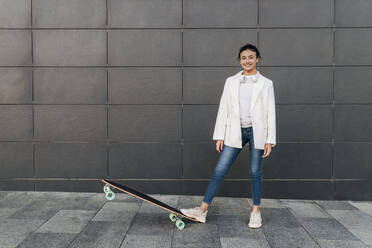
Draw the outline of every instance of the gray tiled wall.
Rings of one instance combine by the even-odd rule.
[[[149,193],[184,194],[203,195],[219,156],[212,137],[219,102],[225,79],[241,69],[236,60],[239,47],[247,42],[257,44],[263,56],[258,69],[274,82],[277,117],[277,144],[270,157],[264,160],[264,197],[332,199],[372,199],[372,152],[372,69],[372,2],[362,0],[202,0],[11,0],[0,0],[0,131],[0,190],[31,190],[98,191],[103,190],[99,178],[111,178]],[[250,197],[249,151],[245,146],[225,180],[218,195]]]

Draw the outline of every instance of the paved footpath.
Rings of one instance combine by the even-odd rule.
[[[203,248],[234,247],[285,247],[292,248],[299,247],[372,248],[372,202],[334,201],[290,200],[263,199],[262,204],[263,227],[253,231],[247,227],[252,200],[245,198],[231,198],[215,197],[209,209],[207,223],[201,224],[185,221],[186,227],[179,231],[168,218],[168,212],[124,194],[116,194],[114,201],[107,201],[102,193],[38,192],[18,192],[0,191],[0,248],[21,247],[35,248],[40,247],[52,248],[67,247],[79,248],[144,247],[148,248],[159,247],[199,247]],[[202,196],[151,195],[156,198],[178,208],[194,207],[201,202]]]

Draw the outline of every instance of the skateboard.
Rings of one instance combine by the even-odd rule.
[[[185,224],[182,219],[183,218],[199,223],[202,223],[197,220],[193,218],[187,216],[177,209],[170,206],[162,202],[134,189],[108,180],[102,179],[102,182],[106,183],[105,184],[103,190],[105,194],[107,200],[112,200],[115,198],[115,194],[111,188],[114,188],[132,196],[147,202],[151,204],[159,207],[169,212],[170,212],[169,217],[172,222],[175,222],[175,226],[180,230],[184,228]]]

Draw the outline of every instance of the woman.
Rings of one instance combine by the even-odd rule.
[[[206,192],[203,201],[200,206],[188,209],[181,209],[182,213],[205,223],[208,208],[219,189],[225,176],[245,144],[249,142],[250,158],[250,175],[252,183],[253,208],[250,215],[250,220],[248,226],[251,228],[258,228],[262,226],[262,220],[259,208],[260,206],[262,191],[262,159],[269,156],[272,148],[276,145],[276,131],[275,102],[273,85],[272,80],[263,76],[255,67],[261,58],[260,53],[256,46],[248,43],[240,48],[238,59],[243,70],[234,75],[227,78],[224,87],[220,102],[213,136],[213,140],[216,140],[216,150],[221,154]]]

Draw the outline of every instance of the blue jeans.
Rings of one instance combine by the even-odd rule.
[[[250,175],[252,182],[252,187],[253,205],[259,206],[261,201],[262,189],[262,156],[264,153],[264,149],[255,149],[254,147],[253,130],[252,126],[247,128],[241,128],[242,136],[242,148],[237,148],[228,146],[224,144],[223,149],[213,173],[213,175],[206,191],[203,201],[209,205],[212,201],[213,197],[215,196],[219,189],[221,185],[223,180],[226,175],[240,152],[247,142],[249,142],[250,158]]]

